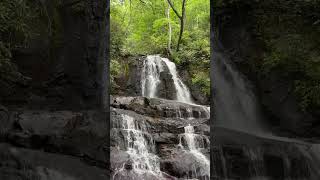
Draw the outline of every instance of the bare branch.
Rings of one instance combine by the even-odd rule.
[[[170,6],[178,17],[180,19],[182,19],[182,17],[174,7],[171,1],[172,0],[167,0]]]

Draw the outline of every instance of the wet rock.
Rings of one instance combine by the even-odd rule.
[[[7,144],[2,143],[0,146],[0,179],[12,180],[25,179],[41,179],[45,180],[49,179],[70,180],[90,180],[94,179],[99,180],[104,180],[108,177],[105,169],[95,167],[87,164],[77,158],[63,155],[48,153],[42,151],[25,149],[23,148],[17,148]]]
[[[171,156],[170,154],[171,158],[164,158],[161,162],[162,166],[162,170],[176,177],[186,178],[189,179],[189,178],[202,179],[208,178],[208,174],[209,165],[204,162],[203,159],[200,159],[193,154],[188,151],[186,151],[177,149],[172,152]]]
[[[135,119],[134,123],[137,129],[143,129],[143,132],[149,132],[143,135],[146,143],[151,143],[153,139],[156,149],[148,149],[149,152],[154,153],[160,158],[160,168],[164,175],[168,176],[168,180],[177,178],[188,179],[192,178],[201,179],[208,179],[208,175],[204,173],[208,171],[208,164],[204,163],[202,159],[189,152],[189,149],[185,149],[179,145],[181,138],[182,142],[181,146],[187,146],[187,141],[180,136],[185,132],[184,127],[190,124],[195,126],[195,132],[200,135],[195,137],[197,142],[196,145],[203,148],[201,151],[208,159],[210,151],[209,150],[210,144],[208,140],[209,130],[209,119],[205,118],[188,118],[194,115],[203,116],[206,112],[202,107],[168,100],[138,97],[111,97],[111,103],[113,107],[111,110],[111,159],[112,171],[118,179],[125,178],[129,175],[133,177],[138,178],[133,170],[130,170],[130,165],[126,168],[129,155],[126,151],[128,133],[122,129],[126,125],[123,121],[123,116],[129,116]],[[198,167],[195,171],[194,167]],[[178,114],[181,114],[179,118]]]
[[[163,65],[163,70],[160,74],[160,83],[158,86],[158,91],[157,96],[160,98],[172,100],[175,100],[176,98],[176,91],[173,79],[172,80],[172,75],[169,70],[167,66],[165,65]]]
[[[162,143],[177,144],[176,134],[164,132],[160,133],[157,133],[153,134],[153,136],[154,140],[158,143]]]
[[[153,117],[157,117],[180,118],[194,118],[201,119],[201,118],[205,119],[210,117],[207,107],[183,103],[174,101],[155,98],[137,97],[130,97],[114,96],[110,98],[110,104],[112,107],[124,109],[134,111],[140,114],[147,115]]]

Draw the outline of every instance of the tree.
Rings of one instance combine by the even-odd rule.
[[[168,23],[168,48],[167,46],[168,50],[168,54],[170,55],[172,54],[171,50],[172,36],[172,28],[170,20],[170,5],[168,2],[168,8],[166,10],[167,17]]]
[[[170,1],[172,0],[167,0],[170,6],[176,15],[180,20],[180,29],[178,41],[176,50],[177,52],[179,51],[182,38],[183,33],[184,31],[185,15],[185,10],[186,0],[183,0],[182,3],[182,7],[181,16],[179,13],[175,8],[172,2]]]

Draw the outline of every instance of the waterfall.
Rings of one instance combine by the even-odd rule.
[[[176,100],[180,102],[191,103],[192,103],[192,100],[190,92],[186,85],[183,82],[179,77],[177,72],[175,63],[172,62],[166,58],[163,58],[158,55],[149,55],[144,61],[142,73],[141,78],[141,82],[142,96],[149,97],[157,97],[157,88],[161,81],[160,78],[160,74],[164,69],[163,65],[164,65],[168,68],[169,72],[172,76],[172,77],[176,91]]]
[[[225,55],[218,52],[214,52],[215,57],[213,63],[212,62],[213,70],[212,81],[214,85],[214,98],[215,110],[216,114],[215,121],[216,125],[247,132],[263,133],[262,122],[260,114],[258,107],[257,101],[254,94],[249,82],[245,79],[243,75],[238,72],[233,66],[230,61]]]
[[[170,74],[172,78],[172,86],[174,86],[177,104],[181,106],[180,102],[188,104],[185,108],[178,107],[177,109],[172,109],[171,113],[170,107],[166,107],[169,114],[175,112],[176,117],[184,119],[188,121],[192,121],[198,118],[210,118],[210,107],[194,104],[192,100],[191,94],[188,88],[179,77],[175,63],[171,62],[169,59],[160,57],[159,55],[148,55],[143,62],[143,67],[141,77],[141,88],[142,96],[151,98],[158,97],[160,83],[165,79],[161,77],[163,71]],[[183,152],[188,157],[192,157],[181,163],[186,163],[187,169],[184,171],[188,174],[186,178],[210,180],[210,161],[203,153],[209,146],[210,142],[207,136],[196,134],[193,126],[189,125],[184,127],[185,133],[178,135],[179,143],[177,149],[179,153]],[[148,161],[155,161],[152,155],[150,159],[150,153],[145,150],[138,150],[133,149],[130,156],[137,156],[137,166],[149,167],[155,174],[159,174],[160,170],[158,163],[148,163]],[[135,142],[138,144],[144,144],[143,139],[136,139],[142,142]],[[140,157],[144,157],[146,163],[139,161]],[[145,149],[143,145],[139,148]],[[141,151],[146,153],[136,153]]]
[[[175,88],[177,92],[177,101],[188,103],[192,103],[191,96],[189,89],[187,87],[183,82],[178,76],[176,69],[176,64],[170,61],[166,58],[161,58],[164,63],[165,61],[166,66],[168,67],[169,71],[171,74],[174,82]]]
[[[142,96],[154,98],[152,97],[156,97],[157,87],[160,82],[160,72],[164,71],[163,70],[161,59],[159,56],[147,56],[147,57],[144,62],[143,67],[141,78],[142,92]]]
[[[195,162],[193,163],[194,167],[191,167],[192,173],[189,178],[196,178],[207,179],[209,180],[210,174],[210,162],[208,158],[201,152],[201,149],[203,149],[207,146],[209,146],[209,140],[208,138],[201,135],[195,133],[194,127],[189,124],[189,125],[184,127],[184,129],[185,133],[181,134],[179,140],[179,147],[181,147],[187,152],[191,155],[195,157]]]
[[[236,157],[230,158],[230,156],[238,156],[239,159],[247,159],[251,167],[250,171],[242,170],[243,176],[248,177],[253,180],[286,179],[297,179],[301,180],[312,179],[319,179],[319,170],[320,160],[319,156],[320,148],[316,150],[316,146],[309,143],[294,139],[275,136],[268,132],[266,127],[263,122],[263,118],[255,95],[253,91],[253,87],[243,74],[238,71],[229,57],[225,53],[216,51],[214,53],[214,60],[212,64],[212,81],[214,89],[215,126],[226,132],[233,133],[227,137],[227,133],[223,134],[224,141],[228,143],[227,145],[223,144],[228,150],[223,152],[219,149],[215,150],[213,155],[216,166],[221,168],[216,168],[219,176],[228,178],[232,176],[231,169],[225,164],[231,164]],[[247,145],[257,140],[258,146]],[[226,140],[232,137],[232,141]],[[241,137],[242,132],[245,137]],[[249,140],[251,135],[253,139]]]
[[[133,171],[143,177],[147,174],[151,174],[158,179],[162,179],[162,173],[160,170],[160,164],[159,157],[152,153],[152,151],[155,151],[155,146],[154,141],[151,135],[149,134],[145,123],[138,122],[132,117],[128,115],[122,114],[122,128],[126,133],[125,139],[126,145],[127,150],[126,151],[129,156],[130,161]],[[121,173],[125,171],[125,167],[128,162],[123,164],[122,168],[117,171],[114,175],[114,180],[116,175]]]

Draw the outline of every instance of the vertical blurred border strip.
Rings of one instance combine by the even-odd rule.
[[[100,0],[99,3],[102,7],[96,7],[104,9],[103,13],[100,17],[104,19],[99,25],[101,29],[100,34],[100,46],[97,67],[98,71],[98,81],[100,84],[99,88],[101,88],[99,92],[102,93],[97,96],[101,113],[101,118],[105,120],[107,125],[107,129],[110,131],[110,99],[109,95],[110,85],[109,79],[110,75],[109,73],[110,65],[110,55],[109,51],[110,37],[110,0]],[[106,158],[105,162],[107,162],[106,167],[106,171],[108,171],[108,179],[110,179],[110,134],[111,133],[105,133],[107,134],[105,142],[105,147],[107,151]]]
[[[106,49],[106,57],[104,58],[106,66],[106,70],[102,72],[106,73],[102,76],[106,79],[104,79],[105,87],[103,92],[103,96],[102,96],[104,101],[103,105],[103,109],[107,111],[106,112],[107,118],[106,118],[108,126],[107,127],[109,130],[109,132],[110,132],[110,88],[110,63],[110,38],[110,0],[103,0],[106,1],[106,23],[105,25],[106,29],[105,33],[106,35],[106,39],[105,43],[107,43]],[[108,134],[107,138],[108,156],[105,156],[108,158],[106,162],[109,162],[107,166],[108,174],[109,177],[107,178],[111,179],[110,170],[110,134],[111,133],[107,133]]]
[[[215,45],[214,36],[214,1],[217,1],[215,0],[210,0],[210,47],[211,45],[210,51],[211,49],[210,55],[211,53],[210,62],[210,179],[213,179],[214,169],[214,158],[213,154],[214,144],[214,122],[213,124],[214,118],[214,106],[213,101],[214,103],[213,94],[214,96],[213,75],[213,68],[214,70],[213,63],[214,59],[213,58],[213,49]]]

